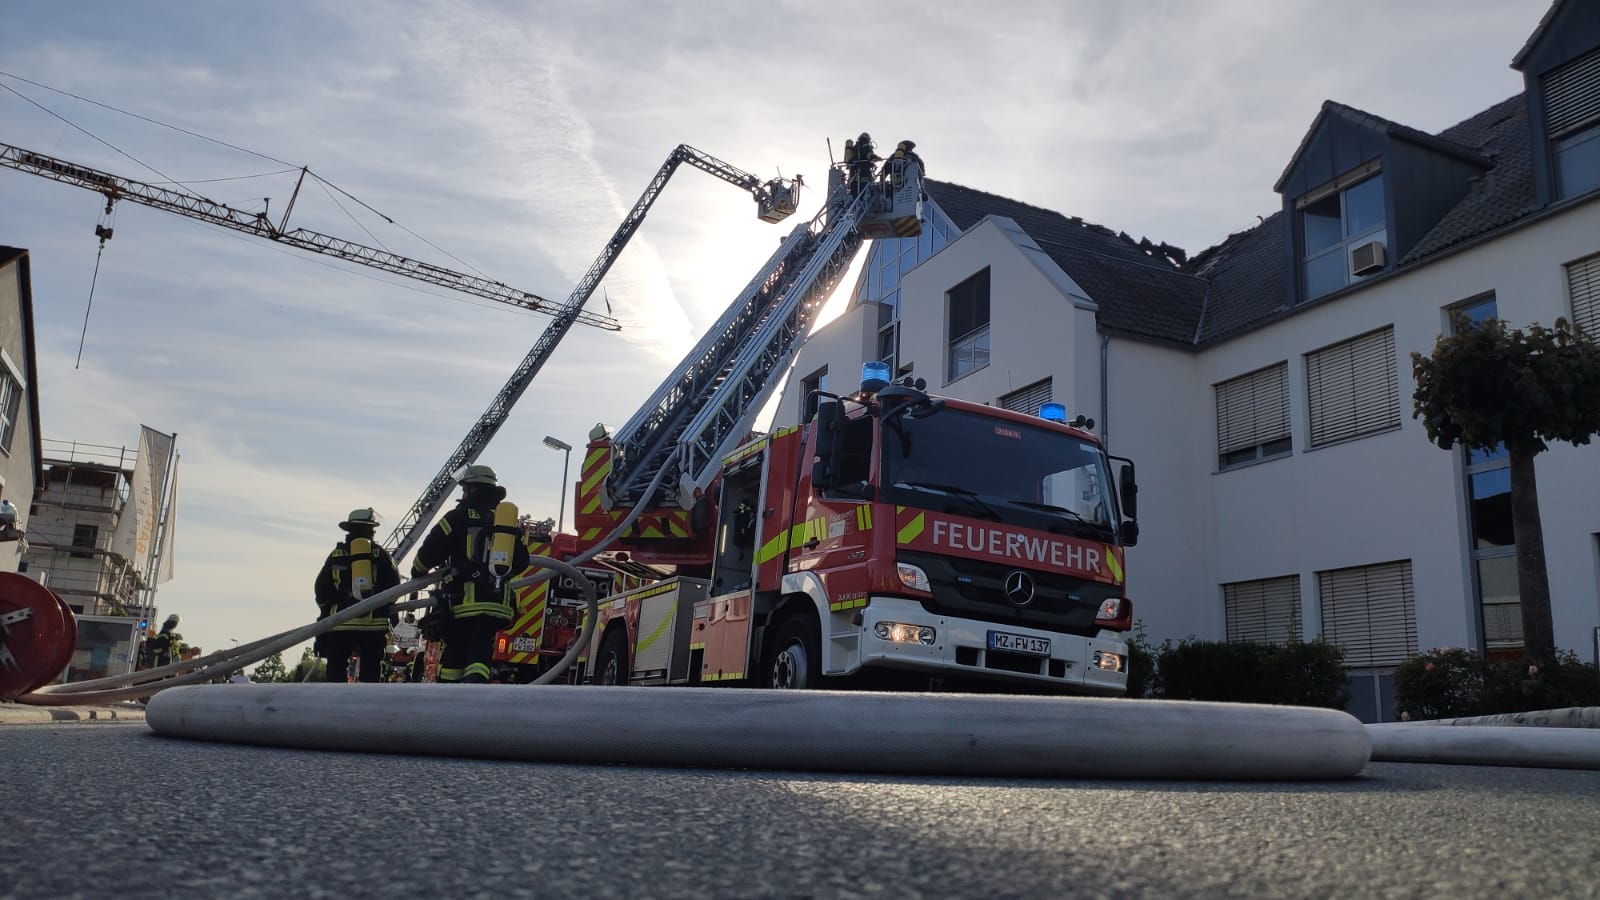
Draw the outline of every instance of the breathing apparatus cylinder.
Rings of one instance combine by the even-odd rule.
[[[511,569],[514,562],[516,543],[519,536],[518,519],[519,511],[517,505],[509,501],[502,501],[495,507],[493,534],[488,550],[487,566],[490,573],[495,577],[497,587],[507,577],[514,574]]]
[[[373,558],[371,540],[364,537],[350,539],[349,550],[351,556],[352,596],[356,599],[364,599],[374,586]]]

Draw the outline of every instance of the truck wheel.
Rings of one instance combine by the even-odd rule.
[[[603,642],[598,662],[595,669],[595,683],[603,685],[627,685],[629,681],[628,655],[624,630],[617,630],[606,636]]]
[[[819,640],[809,619],[803,615],[794,615],[779,625],[768,662],[764,687],[775,689],[815,689],[820,683],[820,663]]]

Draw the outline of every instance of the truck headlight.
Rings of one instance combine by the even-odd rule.
[[[1124,672],[1126,667],[1126,661],[1124,656],[1106,651],[1095,651],[1093,658],[1093,664],[1097,669],[1113,672]]]
[[[926,645],[933,645],[937,639],[937,632],[933,627],[902,623],[879,621],[874,626],[874,633],[881,640],[898,643],[920,643]]]
[[[1123,602],[1121,598],[1108,598],[1101,603],[1096,615],[1096,620],[1114,620],[1118,618],[1121,612]]]
[[[926,573],[919,566],[903,563],[896,563],[897,574],[903,586],[913,590],[931,593],[931,585]]]

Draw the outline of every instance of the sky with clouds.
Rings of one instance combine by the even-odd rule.
[[[474,0],[298,2],[78,2],[10,5],[0,51],[0,141],[151,183],[175,180],[220,203],[281,216],[295,180],[276,159],[307,167],[395,223],[308,182],[290,223],[490,278],[557,301],[566,297],[674,145],[684,142],[762,176],[801,174],[821,186],[830,149],[865,128],[885,143],[914,138],[931,175],[1198,251],[1279,208],[1271,187],[1326,98],[1436,132],[1522,90],[1509,62],[1549,6],[1547,0],[1353,0],[1343,3],[1178,0],[820,4],[758,0],[569,3]],[[534,314],[290,249],[131,203],[117,206],[78,363],[104,198],[85,190],[0,168],[0,243],[31,251],[42,426],[47,439],[136,447],[140,423],[178,435],[181,489],[175,577],[157,595],[162,613],[180,612],[188,640],[216,650],[313,619],[311,584],[349,509],[373,504],[392,524],[409,508],[533,345],[547,321]],[[556,516],[563,456],[540,445],[547,433],[579,447],[595,421],[621,425],[763,262],[787,227],[759,223],[749,196],[687,168],[672,181],[604,284],[622,333],[574,327],[483,456],[526,513]],[[101,103],[242,148],[206,141],[86,102]],[[820,206],[815,190],[802,199],[803,216]]]

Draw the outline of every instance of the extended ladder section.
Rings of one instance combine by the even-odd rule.
[[[725,313],[634,416],[612,437],[612,468],[602,498],[612,509],[635,504],[665,466],[670,469],[662,496],[650,499],[654,507],[673,505],[687,509],[716,476],[722,458],[747,436],[755,419],[788,366],[820,308],[844,274],[866,237],[916,236],[920,226],[921,168],[897,161],[892,171],[851,197],[836,169],[830,181],[829,202],[818,215],[792,232]]]
[[[553,319],[496,397],[383,544],[398,559],[404,557],[444,505],[463,467],[473,464],[510,415],[511,410],[575,322],[587,315],[582,309],[638,228],[675,171],[685,163],[751,192],[757,202],[759,219],[770,222],[782,221],[796,210],[796,185],[776,178],[763,183],[758,177],[684,144],[673,150],[563,305],[553,315]]]

